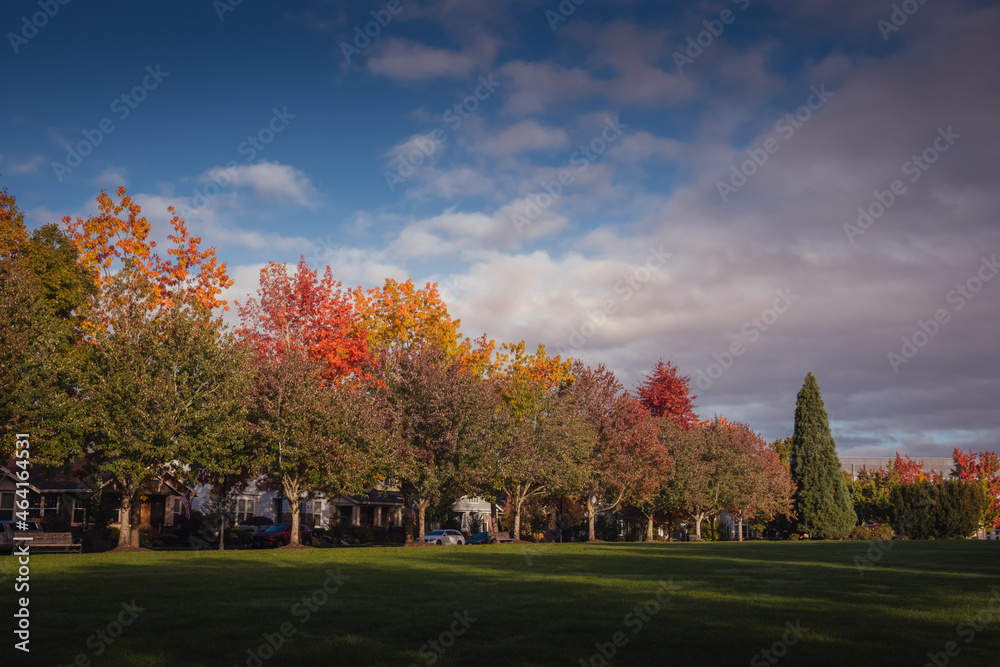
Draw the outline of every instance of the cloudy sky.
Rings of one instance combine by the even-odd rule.
[[[817,0],[717,0],[664,8],[669,3],[614,0],[448,0],[158,3],[7,0],[0,9],[5,94],[0,102],[0,184],[17,197],[32,226],[94,211],[97,192],[126,184],[161,235],[172,203],[230,267],[234,298],[255,289],[259,267],[270,260],[328,265],[345,285],[375,286],[388,277],[436,282],[468,335],[527,342],[614,369],[628,389],[662,357],[693,378],[698,413],[745,420],[769,438],[791,434],[795,395],[809,370],[818,376],[841,455],[949,456],[953,448],[997,449],[1000,430],[1000,320],[998,156],[1000,152],[1000,9],[992,2]]]

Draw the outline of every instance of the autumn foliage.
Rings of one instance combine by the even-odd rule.
[[[322,377],[325,382],[336,383],[349,376],[361,374],[363,365],[369,357],[367,331],[360,322],[349,295],[341,289],[341,283],[333,279],[329,266],[321,278],[302,257],[293,276],[289,274],[287,266],[272,261],[260,271],[260,285],[256,296],[238,308],[242,324],[237,333],[259,359],[275,363],[289,353],[324,364]]]
[[[642,403],[654,417],[667,417],[683,428],[689,428],[697,422],[697,416],[694,412],[693,400],[698,396],[690,396],[690,376],[679,376],[677,367],[669,361],[665,363],[661,360],[637,388],[636,393]]]
[[[166,235],[171,244],[165,258],[156,252],[156,241],[150,238],[151,225],[142,214],[141,207],[120,187],[117,191],[118,203],[102,190],[97,199],[99,214],[86,218],[63,218],[69,237],[77,247],[80,262],[92,276],[99,295],[93,306],[99,326],[106,327],[115,304],[110,302],[108,288],[123,266],[130,266],[137,283],[152,293],[143,302],[151,309],[169,307],[173,304],[189,304],[209,310],[220,308],[228,311],[228,303],[219,296],[234,283],[227,275],[225,263],[218,263],[215,248],[201,249],[201,237],[191,236],[184,221],[170,208],[172,234]]]
[[[974,454],[971,450],[966,454],[957,448],[953,452],[954,472],[961,480],[976,482],[981,486],[990,504],[983,513],[981,524],[986,528],[1000,528],[1000,458],[995,451],[986,451]]]

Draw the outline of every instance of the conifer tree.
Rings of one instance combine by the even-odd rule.
[[[796,494],[796,507],[799,517],[799,531],[821,538],[840,538],[846,536],[856,524],[857,519],[836,450],[818,383],[811,371],[807,376],[797,398],[791,457],[791,473],[798,487]]]

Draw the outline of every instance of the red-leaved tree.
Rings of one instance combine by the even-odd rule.
[[[961,480],[974,481],[981,485],[990,504],[984,511],[981,520],[981,525],[985,528],[1000,528],[1000,458],[995,451],[985,451],[974,454],[971,450],[967,453],[963,453],[959,448],[953,450],[954,472]]]
[[[644,376],[643,382],[635,389],[638,398],[654,417],[667,417],[684,428],[691,428],[698,420],[693,408],[693,401],[697,396],[690,396],[690,376],[679,376],[677,367],[670,362],[664,363],[661,359],[649,375]]]
[[[249,429],[258,441],[257,465],[281,489],[289,503],[292,523],[291,544],[299,544],[300,501],[317,489],[334,495],[361,490],[371,484],[388,451],[391,438],[384,427],[390,417],[376,395],[360,386],[368,356],[366,332],[357,322],[351,300],[327,269],[322,278],[301,259],[294,275],[289,275],[286,266],[271,262],[261,270],[258,294],[239,309],[242,325],[237,333],[256,360],[255,390],[251,399]]]

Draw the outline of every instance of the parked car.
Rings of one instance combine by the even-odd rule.
[[[476,534],[469,538],[466,542],[467,545],[473,545],[488,544],[491,542],[489,532],[481,532]]]
[[[433,530],[425,534],[423,539],[426,544],[449,545],[460,545],[464,544],[464,538],[460,531],[448,529]]]
[[[263,531],[253,535],[251,544],[255,547],[276,547],[290,544],[291,537],[291,524],[275,524]],[[309,545],[312,541],[312,533],[311,529],[305,526],[300,526],[300,542],[304,545]]]
[[[14,533],[39,533],[44,532],[44,528],[40,521],[32,520],[27,520],[27,530],[22,530],[17,528],[18,521],[0,521],[0,554],[4,554],[13,553],[14,547]]]

